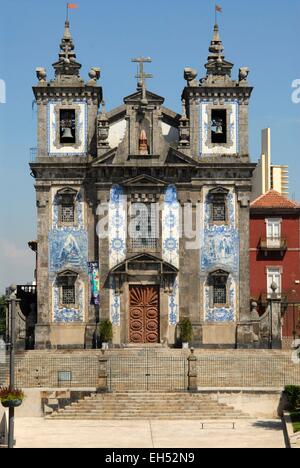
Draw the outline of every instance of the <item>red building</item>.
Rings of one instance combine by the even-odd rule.
[[[286,198],[274,190],[272,190],[256,199],[251,205],[250,216],[250,282],[251,296],[259,305],[259,312],[263,315],[268,305],[268,299],[272,292],[271,285],[275,282],[277,286],[277,293],[281,295],[284,315],[282,334],[284,345],[290,346],[293,339],[300,336],[300,205]]]

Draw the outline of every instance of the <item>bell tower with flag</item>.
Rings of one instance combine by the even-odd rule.
[[[78,6],[70,3],[67,8],[67,16],[58,59],[53,65],[54,71],[54,79],[48,79],[46,70],[42,67],[36,70],[38,82],[33,88],[37,106],[38,124],[38,143],[34,160],[31,164],[32,173],[36,180],[37,215],[38,221],[38,263],[37,272],[38,320],[35,339],[37,348],[45,348],[49,342],[58,343],[65,326],[69,324],[70,342],[66,340],[65,345],[73,346],[84,345],[85,340],[89,341],[88,322],[95,322],[95,318],[90,319],[88,294],[89,290],[88,262],[94,260],[94,251],[89,251],[89,245],[93,245],[94,240],[90,238],[87,219],[93,207],[89,202],[89,188],[84,184],[86,166],[97,154],[97,130],[96,123],[99,107],[102,100],[102,88],[96,83],[100,77],[100,68],[91,68],[87,82],[80,76],[81,66],[77,59],[73,40],[70,29],[69,10]]]
[[[249,69],[245,67],[240,68],[237,78],[232,77],[234,64],[225,59],[224,48],[217,19],[222,10],[221,6],[215,5],[215,22],[212,39],[209,46],[209,56],[205,65],[206,75],[198,81],[196,69],[186,67],[184,74],[187,84],[182,93],[184,112],[189,130],[188,144],[181,150],[194,159],[201,168],[201,192],[203,208],[201,231],[200,262],[201,292],[203,303],[203,316],[202,337],[204,345],[213,345],[216,340],[223,344],[234,342],[236,332],[238,342],[243,344],[244,336],[243,326],[235,327],[235,323],[249,320],[249,260],[248,256],[249,240],[249,204],[252,187],[252,175],[255,165],[250,162],[248,143],[248,111],[250,98],[253,89],[248,82]],[[225,291],[225,284],[230,296],[222,299],[213,296],[212,290]]]

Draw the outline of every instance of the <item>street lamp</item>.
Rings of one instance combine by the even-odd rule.
[[[16,295],[17,289],[17,285],[11,285],[9,289],[10,291],[9,296],[7,301],[9,306],[9,340],[8,347],[10,352],[9,363],[9,389],[12,393],[15,389],[15,348],[16,316],[16,303],[19,302]],[[9,419],[8,442],[8,448],[13,450],[14,446],[14,423],[15,411],[14,407],[9,407]]]

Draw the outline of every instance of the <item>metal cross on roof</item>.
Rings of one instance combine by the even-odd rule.
[[[142,89],[142,101],[143,103],[147,103],[146,90],[146,79],[153,78],[153,76],[154,75],[145,73],[144,68],[144,64],[147,63],[151,63],[152,61],[153,60],[149,57],[147,58],[143,57],[139,57],[141,58],[132,59],[132,62],[135,63],[139,64],[139,73],[135,76],[138,80],[138,89]]]

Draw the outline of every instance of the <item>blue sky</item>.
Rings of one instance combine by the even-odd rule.
[[[0,171],[1,176],[0,235],[0,292],[11,282],[23,283],[32,280],[34,255],[27,247],[27,241],[36,239],[35,197],[32,178],[29,172],[29,148],[36,145],[36,117],[32,109],[33,95],[30,87],[35,83],[35,67],[45,66],[50,77],[52,73],[51,64],[56,61],[64,24],[66,4],[65,0],[20,0],[8,1],[0,0],[1,9],[0,30],[0,79],[5,80],[7,88],[7,104],[0,104]],[[90,66],[100,66],[102,71],[101,81],[108,109],[122,104],[122,98],[135,90],[135,66],[129,61],[132,57],[142,55],[151,56],[154,62],[146,69],[155,76],[149,85],[151,90],[165,97],[167,106],[180,112],[180,95],[184,85],[183,68],[189,66],[197,68],[200,76],[204,76],[203,66],[206,61],[214,20],[214,2],[210,0],[154,0],[146,2],[142,0],[112,0],[108,2],[96,0],[77,0],[80,9],[71,11],[71,27],[78,59],[83,65],[82,75],[86,78]],[[290,194],[300,201],[300,185],[298,180],[300,171],[299,139],[300,127],[300,105],[293,104],[291,99],[293,79],[300,79],[299,45],[300,0],[289,0],[285,2],[270,0],[220,0],[223,10],[220,20],[221,36],[224,42],[226,58],[234,63],[236,75],[240,66],[250,66],[250,83],[255,86],[251,104],[250,125],[251,158],[254,162],[258,159],[260,151],[260,130],[268,126],[272,127],[272,140],[273,162],[290,165]]]

